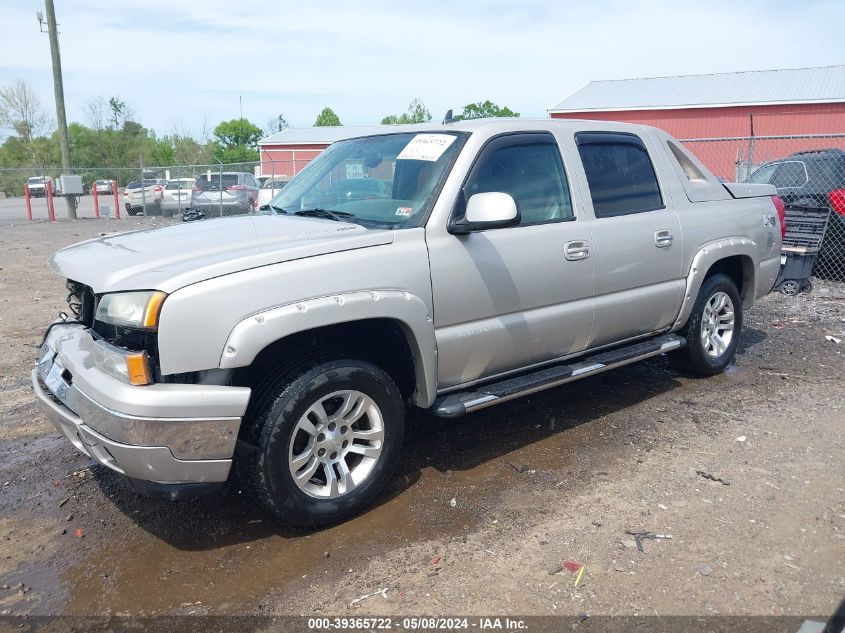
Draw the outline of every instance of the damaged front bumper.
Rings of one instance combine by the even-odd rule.
[[[81,325],[62,325],[51,329],[40,351],[38,364],[32,373],[33,388],[45,414],[62,434],[68,438],[78,450],[105,466],[132,479],[158,484],[173,485],[224,482],[229,474],[241,419],[248,403],[250,392],[248,388],[212,385],[163,383],[133,387],[100,370],[95,361],[110,353],[109,348],[93,338],[89,330]]]

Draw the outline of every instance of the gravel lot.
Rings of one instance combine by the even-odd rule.
[[[680,376],[661,357],[448,423],[415,414],[400,470],[376,508],[344,524],[313,532],[287,530],[243,502],[235,485],[222,494],[174,504],[140,497],[118,476],[93,464],[62,440],[36,408],[28,379],[43,328],[65,306],[63,281],[45,267],[53,250],[104,231],[162,225],[162,219],[0,224],[0,468],[0,614],[457,614],[828,615],[845,596],[845,393],[842,388],[845,342],[845,285],[816,280],[813,292],[792,298],[771,294],[748,314],[737,361],[724,375],[704,380]],[[673,536],[670,540],[648,540],[640,553],[627,529],[644,529]],[[561,567],[566,560],[585,565],[577,587],[575,573]],[[353,604],[354,599],[383,589],[387,591]],[[826,334],[844,339],[840,345],[825,339]]]

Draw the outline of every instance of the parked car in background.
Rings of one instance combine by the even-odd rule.
[[[259,208],[264,205],[268,204],[272,198],[282,190],[288,181],[276,178],[272,179],[268,178],[261,186],[258,194],[257,205]]]
[[[104,179],[94,180],[94,182],[92,185],[92,191],[95,190],[98,195],[110,195],[114,193],[113,186],[113,181]]]
[[[60,188],[57,181],[53,178],[49,176],[44,177],[32,177],[28,178],[27,183],[31,197],[45,197],[47,194],[47,181],[51,184],[53,195],[61,195]]]
[[[386,199],[391,197],[391,187],[389,182],[375,178],[350,178],[337,181],[330,186],[326,198],[326,202],[337,203],[348,201],[375,199]]]
[[[146,215],[158,215],[162,213],[163,191],[167,181],[164,179],[146,179],[142,181],[135,181],[128,183],[123,193],[125,209],[130,216],[144,213],[144,205],[146,205]]]
[[[190,207],[204,212],[209,217],[250,213],[257,205],[259,188],[255,177],[251,174],[244,172],[224,172],[221,173],[204,174],[198,177],[192,192]]]
[[[747,178],[750,183],[774,185],[787,208],[800,207],[828,208],[832,210],[824,240],[820,247],[819,260],[845,259],[845,151],[837,148],[829,148],[795,153],[781,159],[771,161],[761,166]]]
[[[168,181],[164,187],[163,196],[161,207],[163,215],[167,216],[171,216],[190,207],[191,203],[192,190],[196,183],[196,178],[181,178]]]

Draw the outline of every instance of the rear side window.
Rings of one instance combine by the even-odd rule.
[[[653,211],[664,207],[657,178],[647,151],[640,138],[632,134],[607,132],[576,133],[576,141],[587,179],[596,216],[598,218]]]
[[[774,176],[775,172],[781,163],[773,163],[762,167],[755,171],[748,179],[748,183],[759,184],[771,184]]]
[[[797,161],[787,161],[782,163],[770,183],[777,188],[796,188],[801,187],[807,183],[808,179],[807,171],[803,162]]]

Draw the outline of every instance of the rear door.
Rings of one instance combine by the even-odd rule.
[[[681,225],[673,208],[669,192],[659,181],[646,144],[640,136],[628,133],[598,131],[576,133],[575,141],[588,187],[589,200],[595,220],[592,229],[595,263],[595,319],[590,347],[596,347],[648,334],[669,326],[675,317],[683,293]]]

